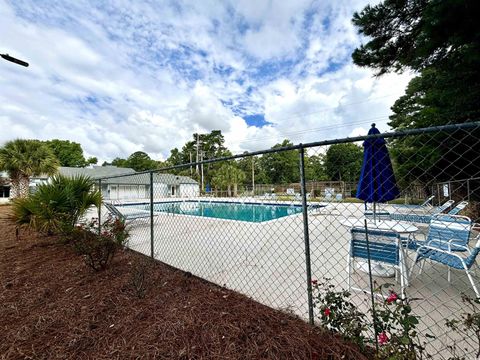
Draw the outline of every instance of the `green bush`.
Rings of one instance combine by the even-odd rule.
[[[93,219],[85,224],[81,224],[73,229],[69,237],[77,253],[83,256],[86,264],[96,271],[104,270],[112,260],[117,250],[123,248],[129,236],[128,231],[123,221],[110,217],[102,224],[100,234],[98,231],[98,219]]]
[[[94,181],[87,177],[83,176],[78,176],[71,178],[59,175],[54,177],[50,183],[40,185],[35,193],[25,198],[17,199],[13,201],[13,214],[17,224],[21,226],[26,226],[32,228],[37,231],[51,235],[60,233],[67,234],[71,232],[75,225],[91,206],[100,206],[101,202],[101,194],[98,190],[94,190]]]

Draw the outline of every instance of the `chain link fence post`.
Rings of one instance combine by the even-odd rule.
[[[100,203],[100,204],[98,208],[98,232],[100,235],[101,231],[101,212],[103,200],[103,196]],[[100,194],[102,194],[102,181],[100,178],[98,181],[98,185]]]
[[[154,257],[154,228],[153,209],[154,202],[153,199],[154,195],[153,184],[153,172],[154,171],[150,172],[150,254],[153,259]]]
[[[300,176],[301,196],[302,203],[303,223],[304,236],[305,248],[305,259],[307,282],[308,308],[309,323],[312,325],[314,324],[312,288],[311,266],[310,247],[309,234],[308,223],[308,219],[306,187],[305,173],[304,154],[304,148],[300,146],[299,153]]]

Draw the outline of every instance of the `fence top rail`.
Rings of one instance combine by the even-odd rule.
[[[480,128],[480,121],[476,121],[459,124],[453,124],[414,129],[409,129],[378,134],[349,137],[300,144],[289,146],[244,153],[230,156],[205,160],[196,162],[192,162],[183,164],[170,166],[158,169],[148,170],[131,174],[118,175],[99,178],[97,180],[125,177],[142,174],[147,174],[153,172],[160,172],[204,164],[218,162],[233,160],[235,159],[249,157],[272,153],[303,149],[307,148],[344,143],[349,143],[361,141],[372,138],[398,138],[413,135],[427,134],[439,132],[449,132],[462,129],[463,130],[467,129]]]
[[[462,182],[473,181],[480,180],[480,177],[471,177],[473,178],[468,178],[455,180],[443,181],[436,183],[436,185],[450,184],[455,183]]]

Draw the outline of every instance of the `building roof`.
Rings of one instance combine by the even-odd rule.
[[[59,174],[70,177],[81,175],[88,176],[93,179],[102,179],[102,184],[131,184],[146,185],[150,183],[150,177],[149,173],[138,174],[132,168],[121,168],[114,166],[94,166],[90,168],[59,167]],[[154,173],[154,183],[163,183],[169,185],[192,184],[198,184],[198,182],[189,177],[171,174]]]
[[[103,179],[102,182],[104,184],[131,184],[146,185],[150,184],[150,176],[147,172],[143,174],[136,174],[118,177],[107,179]],[[161,183],[169,185],[192,184],[198,185],[198,182],[191,178],[184,176],[177,175],[171,174],[162,174],[154,173],[153,180],[154,183]]]
[[[135,170],[128,168],[121,168],[114,166],[94,166],[90,168],[61,167],[59,169],[59,174],[69,177],[77,176],[81,175],[88,176],[93,179],[97,179],[105,177],[122,175],[127,174],[135,174]]]

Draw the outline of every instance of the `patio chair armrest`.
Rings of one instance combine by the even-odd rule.
[[[480,224],[476,223],[472,225],[472,230],[478,232],[476,238],[475,236],[475,240],[480,240]]]
[[[451,248],[452,242],[456,239],[452,239],[447,241],[435,240],[431,240],[424,245],[422,246],[427,247],[430,249],[439,250],[450,253],[452,252]],[[437,243],[443,242],[447,245],[448,249],[449,250],[444,250],[434,246],[430,244],[435,242],[439,242]],[[453,244],[458,252],[458,248],[460,248],[465,249],[470,255],[471,253],[471,249],[467,246],[459,244]],[[480,238],[479,241],[480,243]]]
[[[425,245],[421,246],[420,246],[417,251],[420,251],[420,249],[425,248],[429,250],[435,250],[433,251],[439,252],[450,255],[450,256],[454,256],[458,258],[463,261],[464,260],[461,256],[456,253],[438,248],[433,247]]]

